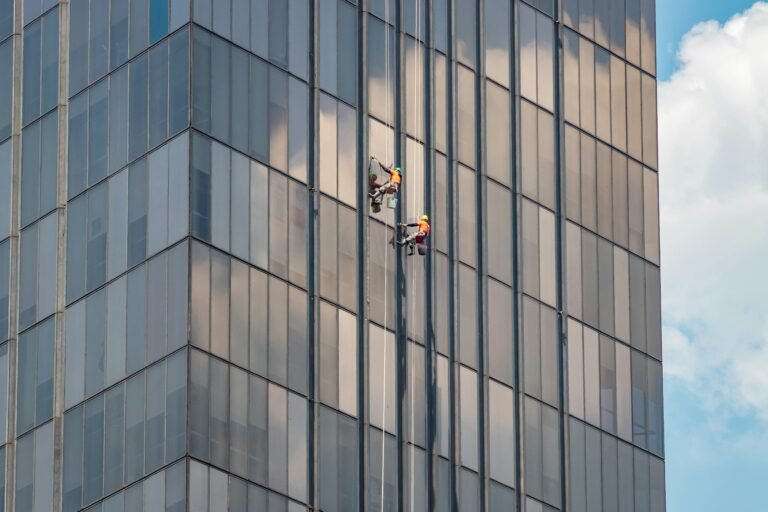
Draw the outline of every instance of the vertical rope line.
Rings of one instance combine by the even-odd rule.
[[[413,63],[414,67],[414,94],[415,128],[417,140],[423,139],[422,125],[424,117],[422,113],[423,98],[421,85],[423,71],[422,67],[421,24],[421,0],[414,0],[415,38]],[[410,512],[415,511],[415,416],[415,389],[416,385],[415,376],[416,370],[413,358],[415,351],[409,351],[411,356],[407,359],[411,365],[410,380],[410,402],[411,406],[410,423],[410,465],[409,469],[410,477]],[[422,198],[421,186],[423,178],[423,165],[424,149],[422,144],[421,159],[418,154],[414,154],[414,166],[419,172],[415,173],[416,177],[415,192],[413,196],[413,212],[419,217]],[[410,281],[410,289],[414,290],[415,280],[415,274],[412,270]],[[409,308],[411,313],[415,313],[415,305]],[[411,347],[409,342],[406,347]],[[419,148],[416,144],[413,148]]]
[[[380,496],[381,502],[381,512],[385,510],[385,468],[386,464],[385,455],[387,395],[387,338],[388,304],[388,265],[387,228],[385,224],[384,235],[385,258],[384,273],[384,328],[382,336],[383,350],[383,356],[382,360],[383,370],[382,417],[381,460],[381,492]],[[390,91],[389,48],[389,0],[385,0],[384,4],[385,12],[385,95],[386,121],[385,148],[386,162],[390,162]],[[398,235],[395,231],[395,240]]]

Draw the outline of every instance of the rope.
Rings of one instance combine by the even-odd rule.
[[[422,56],[421,45],[421,0],[415,0],[415,32],[414,81],[415,124],[416,140],[420,140],[422,133],[422,74],[423,70],[421,63]],[[409,472],[410,476],[410,512],[414,512],[415,508],[415,426],[415,398],[416,382],[415,377],[416,371],[414,358],[415,350],[408,359],[411,363],[410,385],[411,391],[410,437],[411,447]],[[415,193],[413,197],[413,210],[417,216],[421,215],[420,205],[422,200],[421,182],[423,178],[423,145],[420,159],[417,150],[414,156],[414,167],[418,168],[420,172],[416,173]],[[415,271],[411,271],[410,290],[414,289],[416,277]],[[410,311],[412,319],[415,312],[415,305],[411,304]],[[418,144],[413,146],[418,150]]]
[[[382,360],[383,370],[382,423],[381,454],[381,512],[385,510],[385,479],[386,453],[385,449],[386,431],[387,377],[387,332],[388,310],[388,255],[389,251],[386,225],[384,231],[385,262],[384,269],[384,329],[382,334],[383,356]],[[385,0],[385,67],[386,125],[385,146],[386,161],[390,162],[390,127],[390,95],[389,46],[389,34],[390,30],[389,19],[389,0]]]

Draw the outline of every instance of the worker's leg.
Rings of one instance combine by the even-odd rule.
[[[423,240],[425,236],[424,232],[420,231],[416,231],[405,238],[400,242],[400,245],[410,244],[411,246],[418,240]]]
[[[400,244],[399,245],[403,246],[409,243],[414,239],[415,235],[415,233],[414,233],[407,236],[398,242]]]
[[[388,180],[386,183],[379,187],[373,192],[372,191],[369,195],[372,200],[377,200],[383,196],[386,193],[390,186],[390,182]]]

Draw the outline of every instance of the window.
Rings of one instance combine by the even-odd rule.
[[[635,445],[649,450],[659,456],[663,456],[663,421],[661,365],[637,352],[633,352],[631,361],[632,369],[632,401],[633,441]]]
[[[521,156],[522,178],[522,192],[528,197],[552,209],[555,209],[555,172],[554,119],[552,115],[523,100],[521,106]]]
[[[602,454],[601,445],[601,433],[596,429],[585,425],[571,418],[570,423],[571,434],[569,447],[571,462],[571,485],[570,504],[573,510],[583,512],[603,509],[601,485]],[[605,478],[606,487],[610,480],[610,476]]]
[[[55,208],[56,204],[57,185],[58,133],[58,117],[57,112],[53,112],[44,118],[25,128],[22,133],[22,141],[21,202],[21,224],[26,225]]]
[[[70,73],[69,92],[73,95],[123,64],[128,60],[130,42],[130,57],[133,57],[171,32],[181,27],[189,18],[189,0],[133,0],[129,2],[122,0],[73,0],[71,4],[70,29],[71,38],[69,58],[70,62]]]
[[[586,39],[579,38],[579,65],[580,85],[579,92],[581,119],[580,126],[590,133],[594,133],[596,120],[595,115],[595,62],[594,45]]]
[[[610,54],[605,50],[595,45],[594,63],[595,65],[595,95],[596,117],[596,133],[599,138],[606,141],[611,141],[611,103],[610,70]]]
[[[357,329],[355,316],[324,301],[320,303],[319,368],[319,392],[321,401],[327,405],[335,408],[351,416],[357,416],[357,342],[356,335]]]
[[[358,510],[358,483],[357,458],[358,436],[357,423],[344,415],[336,413],[322,406],[319,411],[319,431],[318,455],[319,465],[324,469],[318,473],[319,481],[319,497],[320,507],[324,510],[332,510],[342,512],[353,512]]]
[[[376,101],[369,102],[369,113],[388,124],[394,123],[395,101],[395,74],[396,66],[395,37],[392,27],[376,18],[370,16],[368,27],[368,94],[370,98],[376,98]]]
[[[641,54],[642,67],[644,71],[652,74],[656,74],[656,17],[655,2],[651,0],[640,0],[641,9],[640,28]]]
[[[490,477],[496,481],[510,487],[515,487],[515,464],[516,460],[515,443],[514,394],[512,389],[491,380],[488,387],[489,393],[488,417],[489,425],[488,451],[490,458],[489,464],[490,468]]]
[[[598,276],[598,280],[597,284],[598,288],[599,326],[602,331],[614,336],[614,321],[615,317],[614,306],[614,284],[613,280],[614,274],[613,263],[614,259],[613,252],[613,246],[608,242],[602,239],[598,239],[597,254]]]
[[[52,421],[36,430],[18,439],[16,447],[15,477],[15,512],[34,510],[51,510],[53,505],[53,491],[54,429]]]
[[[183,351],[151,367],[104,393],[65,413],[64,420],[64,511],[74,511],[182,456],[185,448],[187,353]]]
[[[524,407],[525,477],[527,494],[559,508],[560,504],[560,459],[558,439],[558,414],[556,410],[542,404],[531,398],[525,398]]]
[[[639,70],[631,66],[626,66],[627,106],[627,146],[629,155],[638,160],[642,160],[643,156],[643,131],[642,127],[643,117],[642,102],[641,79],[642,75]]]
[[[267,0],[220,2],[213,0],[194,0],[194,21],[224,38],[228,39],[300,77],[306,80],[308,69],[309,2],[305,0]]]
[[[612,239],[618,244],[625,248],[629,246],[629,226],[628,221],[629,217],[628,196],[628,161],[627,157],[617,151],[613,151],[613,160],[612,164],[613,170],[612,177],[613,195],[612,199],[613,205],[613,232]]]
[[[0,337],[3,341],[8,340],[10,323],[9,324],[10,290],[10,241],[0,242]]]
[[[490,278],[487,285],[488,293],[488,371],[489,375],[511,386],[514,381],[514,337],[512,297],[512,289]]]
[[[374,428],[368,428],[369,441],[368,472],[369,478],[368,489],[377,489],[380,491],[368,493],[368,510],[396,510],[397,504],[397,442],[395,437],[384,433]]]
[[[555,223],[554,214],[549,211],[537,206],[532,202],[525,200],[522,205],[522,224],[523,238],[522,243],[523,291],[553,306],[556,302],[556,274],[555,249]]]
[[[320,115],[318,136],[319,162],[319,187],[321,191],[354,207],[357,199],[357,186],[356,163],[357,157],[356,114],[355,110],[325,94],[321,94],[319,100]]]
[[[191,353],[190,450],[194,456],[236,473],[262,485],[268,485],[277,491],[303,501],[306,497],[307,400],[278,386],[194,350]],[[248,431],[252,437],[248,440],[238,435]],[[247,460],[241,460],[240,452],[247,456]],[[246,409],[239,411],[235,406]]]
[[[604,431],[615,434],[617,429],[617,356],[614,342],[604,336],[600,336],[600,401],[601,417],[600,428]]]
[[[424,129],[426,121],[425,85],[424,70],[426,55],[426,49],[422,43],[411,37],[405,37],[404,72],[402,82],[404,89],[405,124],[407,133],[417,139],[422,140],[424,136]],[[408,168],[413,169],[413,164]]]
[[[478,470],[480,437],[478,421],[478,378],[476,372],[462,366],[459,369],[459,399],[458,403],[459,425],[459,445],[460,459],[462,466],[475,470]]]
[[[451,409],[450,384],[450,375],[448,358],[438,354],[436,361],[436,409],[435,413],[436,423],[436,453],[447,458],[450,454]]]
[[[13,40],[10,39],[0,44],[0,140],[4,140],[11,136],[12,106],[13,96],[12,92],[13,84]],[[3,21],[2,18],[8,12],[12,13],[13,8],[0,5],[0,25]],[[14,0],[10,0],[11,6]],[[2,27],[0,27],[0,32],[2,31]]]
[[[56,4],[56,0],[23,0],[24,24],[26,24],[38,17],[43,13],[51,8]]]
[[[614,56],[610,56],[610,91],[611,101],[610,110],[612,118],[611,121],[611,135],[610,140],[615,147],[622,151],[626,151],[627,141],[627,108],[626,85],[626,64],[620,59]]]
[[[555,311],[525,296],[522,305],[523,339],[524,389],[526,393],[551,405],[557,405],[558,399],[558,370],[558,319]]]
[[[188,233],[188,139],[185,134],[161,148],[70,202],[68,220],[67,298],[71,302],[86,292],[95,288],[151,255],[160,251]]]
[[[357,88],[356,53],[357,43],[357,13],[355,7],[344,0],[322,0],[319,9],[319,79],[321,88],[350,104],[356,104]]]
[[[369,381],[369,412],[371,425],[381,428],[392,433],[396,432],[396,391],[397,387],[395,334],[369,323],[369,359],[368,363]]]
[[[475,69],[477,48],[476,36],[477,8],[477,0],[458,0],[455,6],[455,21],[456,25],[455,29],[457,60],[472,69]]]
[[[268,170],[263,166],[205,137],[195,135],[193,139],[192,216],[192,232],[197,236],[240,257],[290,279],[297,284],[304,286],[306,279],[307,227],[308,223],[307,194],[303,186],[279,173]]]
[[[434,121],[433,130],[436,149],[446,153],[448,104],[447,93],[448,84],[447,81],[447,69],[446,57],[437,52],[433,52],[434,63],[434,73],[433,77],[434,85],[433,93],[434,97]],[[436,0],[435,5],[440,1]]]
[[[642,74],[642,122],[643,130],[642,134],[643,144],[643,161],[652,168],[657,169],[657,128],[656,81],[650,75]]]
[[[519,14],[520,40],[520,63],[521,95],[550,111],[553,111],[554,71],[553,50],[554,44],[554,28],[551,19],[525,5],[521,5]]]
[[[220,510],[278,510],[290,512],[303,512],[307,507],[287,499],[282,495],[268,491],[262,487],[252,484],[221,471],[192,460],[189,467],[190,481],[190,509],[202,512],[214,512]],[[179,507],[184,506],[183,499]]]
[[[161,254],[100,290],[68,308],[66,313],[65,356],[65,406],[69,407],[121,380],[126,376],[174,351],[187,342],[187,286],[188,246],[183,244]]]
[[[0,3],[0,41],[6,37],[11,33],[13,28],[14,2],[13,0],[2,0]]]
[[[477,137],[476,118],[476,106],[475,102],[476,78],[474,73],[470,70],[462,66],[457,66],[457,128],[458,150],[458,160],[472,168],[476,168],[476,141]]]
[[[458,251],[459,259],[465,263],[472,266],[476,265],[477,251],[477,238],[476,231],[478,222],[476,204],[476,175],[472,170],[459,164],[458,171],[458,230],[456,237],[458,240]]]
[[[187,126],[187,99],[188,75],[179,66],[188,50],[188,32],[180,32],[157,46],[111,76],[72,99],[69,118],[69,183],[68,190],[70,198],[122,167],[129,161],[141,156]]]
[[[191,266],[192,306],[191,340],[193,345],[274,380],[304,394],[307,384],[307,300],[305,292],[234,259],[225,254],[195,242],[192,246]],[[269,297],[268,305],[264,305],[264,297]]]
[[[464,265],[459,265],[458,272],[459,293],[458,300],[458,331],[459,361],[473,368],[477,368],[478,348],[478,336],[477,273],[472,269]]]
[[[434,179],[433,184],[435,191],[435,196],[431,221],[431,235],[433,239],[432,245],[439,251],[446,253],[448,252],[448,244],[449,222],[448,210],[449,198],[448,193],[449,189],[447,164],[445,156],[435,152],[434,167]]]
[[[384,325],[394,326],[395,317],[394,310],[396,287],[391,283],[396,283],[395,248],[390,244],[386,244],[386,249],[370,252],[368,265],[370,309],[371,320]],[[377,222],[370,222],[370,240],[382,241],[382,245],[394,237],[394,231]]]
[[[450,318],[449,307],[452,300],[452,294],[447,291],[451,288],[452,268],[446,256],[440,253],[435,253],[434,274],[434,286],[436,291],[434,307],[435,311],[435,347],[438,352],[444,355],[449,354],[449,326]]]
[[[487,175],[502,184],[509,186],[511,179],[512,158],[511,153],[512,146],[510,117],[510,99],[509,92],[490,81],[486,81],[486,156],[487,160],[486,169]]]
[[[252,56],[247,57],[245,53],[227,42],[204,31],[196,30],[193,34],[192,66],[193,70],[192,108],[192,122],[195,127],[233,145],[236,149],[289,174],[300,181],[306,181],[308,94],[304,83]],[[219,78],[211,82],[212,73]]]
[[[54,313],[56,298],[55,274],[56,269],[57,215],[52,214],[21,231],[20,254],[19,295],[19,331],[26,328]]]
[[[52,318],[44,323],[19,335],[17,399],[19,405],[16,424],[18,432],[24,432],[50,419],[53,413],[54,322]]]
[[[355,311],[357,299],[356,285],[357,281],[356,267],[357,251],[356,212],[324,197],[320,201],[320,234],[318,238],[320,245],[320,292],[324,297],[337,302],[348,309]]]
[[[409,341],[407,345],[408,356],[407,369],[407,397],[405,407],[405,415],[407,419],[405,434],[406,439],[413,445],[425,447],[427,438],[427,391],[425,375],[425,348],[417,343]],[[418,473],[414,478],[419,478]],[[416,453],[422,453],[418,449]],[[414,467],[412,471],[418,471]]]
[[[504,0],[492,0],[485,3],[485,66],[488,76],[503,86],[509,86],[510,60],[510,4]]]
[[[59,9],[54,9],[39,20],[25,28],[23,45],[23,125],[27,124],[56,106],[58,97],[58,52],[59,30]]]

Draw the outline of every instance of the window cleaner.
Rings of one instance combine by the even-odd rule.
[[[402,178],[402,169],[393,165],[387,167],[376,160],[375,162],[383,172],[386,172],[389,176],[388,180],[383,185],[377,186],[377,177],[378,173],[372,172],[371,179],[369,196],[371,199],[372,206],[377,207],[381,205],[383,198],[386,194],[391,196],[389,208],[396,208],[396,195],[399,191]]]
[[[398,227],[402,228],[401,236],[404,236],[397,244],[401,246],[408,245],[409,250],[408,255],[410,256],[414,254],[414,249],[418,248],[419,255],[423,255],[427,252],[424,243],[430,232],[429,216],[423,214],[418,222],[410,223],[404,223],[398,224]],[[407,232],[407,227],[416,227],[416,231],[409,234]]]

